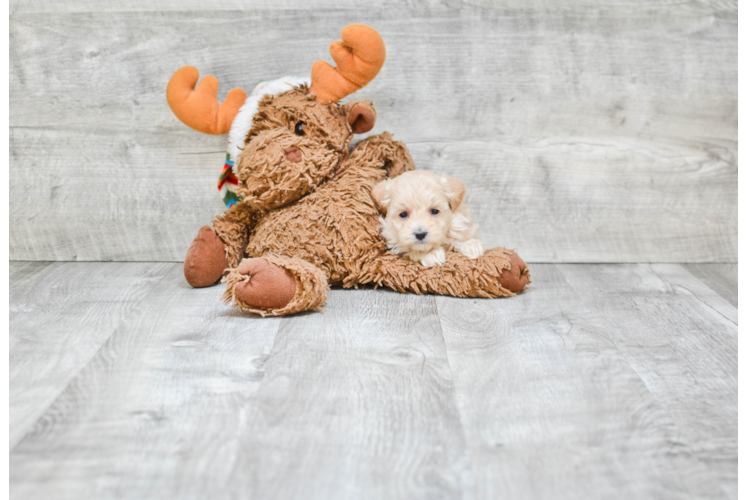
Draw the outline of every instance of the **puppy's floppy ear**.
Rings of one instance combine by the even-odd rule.
[[[447,196],[452,211],[455,211],[463,202],[465,194],[465,188],[462,182],[457,179],[447,176],[441,176],[441,182]]]
[[[391,200],[390,196],[388,192],[388,184],[389,180],[384,180],[375,186],[372,190],[371,194],[372,198],[380,212],[387,214],[387,208]]]
[[[371,102],[363,100],[361,101],[354,101],[345,105],[345,109],[348,114],[348,120],[354,133],[359,134],[365,133],[369,131],[374,127],[376,120],[376,112]]]

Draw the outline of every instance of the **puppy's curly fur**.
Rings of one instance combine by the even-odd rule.
[[[372,197],[386,217],[380,218],[382,235],[386,240],[390,250],[426,267],[445,264],[446,258],[445,249],[451,248],[471,259],[476,259],[485,253],[485,245],[476,237],[478,226],[471,220],[469,210],[463,202],[465,191],[464,185],[459,180],[445,176],[440,176],[432,172],[415,170],[382,182],[373,188]]]

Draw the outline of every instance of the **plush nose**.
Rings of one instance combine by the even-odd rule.
[[[295,163],[300,162],[302,158],[301,151],[296,147],[290,147],[284,151],[286,159],[291,162]]]
[[[413,233],[417,240],[422,241],[424,240],[427,235],[427,232],[421,230],[417,230],[417,231]]]

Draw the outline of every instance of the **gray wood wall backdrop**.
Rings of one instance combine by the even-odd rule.
[[[523,1],[423,1],[263,0],[258,2],[191,0],[67,0],[60,2],[12,1],[10,23],[10,258],[16,260],[95,260],[180,261],[198,228],[222,210],[215,186],[227,138],[204,136],[183,126],[170,112],[163,93],[172,71],[188,63],[220,78],[222,96],[234,85],[250,91],[258,80],[308,72],[314,59],[328,58],[327,46],[347,23],[362,22],[378,28],[388,46],[388,59],[379,77],[355,97],[373,99],[380,115],[374,134],[388,129],[408,144],[419,167],[457,176],[466,182],[469,202],[487,244],[517,248],[528,262],[737,262],[737,2],[664,0],[659,2]]]

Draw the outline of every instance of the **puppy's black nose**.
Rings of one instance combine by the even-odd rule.
[[[427,235],[427,232],[418,230],[420,231],[418,231],[414,232],[414,236],[415,236],[417,240],[421,241],[424,240]]]

